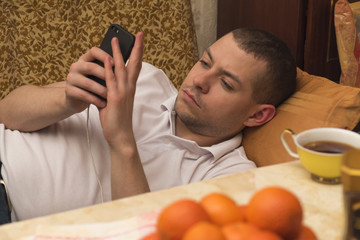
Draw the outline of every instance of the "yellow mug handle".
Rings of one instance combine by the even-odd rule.
[[[294,135],[295,137],[295,133],[290,129],[285,129],[281,134],[281,141],[284,147],[289,154],[291,156],[295,158],[299,158],[299,155],[296,153],[295,153],[291,150],[284,137],[285,134],[291,134],[292,138],[293,137],[295,143]]]

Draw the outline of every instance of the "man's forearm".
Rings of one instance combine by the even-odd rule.
[[[112,198],[113,200],[125,197],[127,197],[151,191],[149,190],[148,184],[142,165],[136,146],[133,144],[129,144],[129,142],[124,142],[124,144],[118,145],[117,149],[111,149],[111,186]]]
[[[41,129],[67,117],[72,114],[66,109],[65,90],[65,82],[60,82],[43,87],[28,85],[17,88],[2,100],[0,102],[0,123],[3,123],[7,128],[22,131],[35,131]]]

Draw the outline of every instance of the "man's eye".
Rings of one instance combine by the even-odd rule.
[[[233,90],[233,89],[225,80],[221,80],[223,86],[228,90]]]
[[[200,60],[201,65],[206,67],[210,66],[209,65],[206,61],[202,60]]]

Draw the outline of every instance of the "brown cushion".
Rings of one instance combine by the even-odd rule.
[[[295,160],[294,158],[290,157],[282,145],[280,138],[281,132],[287,128],[292,129],[296,134],[304,130],[317,127],[335,127],[348,129],[352,129],[356,126],[360,119],[360,89],[352,87],[340,85],[325,78],[310,75],[298,69],[297,76],[297,91],[286,101],[278,107],[276,115],[273,120],[262,126],[254,128],[249,128],[244,131],[244,137],[243,144],[246,152],[249,159],[253,160],[258,166],[263,166]]]
[[[14,0],[12,1],[1,1],[0,16],[0,99],[7,95],[10,91],[19,86],[25,84],[45,85],[53,82],[65,80],[70,65],[93,46],[99,46],[108,27],[112,23],[117,23],[135,34],[139,31],[144,32],[144,61],[148,62],[163,70],[169,77],[177,88],[198,58],[196,39],[191,9],[190,0],[173,0],[169,1],[147,0],[82,1],[62,0],[38,0],[35,5],[33,0]]]

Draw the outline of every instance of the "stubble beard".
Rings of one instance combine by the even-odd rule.
[[[223,129],[218,126],[214,126],[210,121],[203,119],[189,113],[183,112],[176,102],[174,108],[176,115],[186,127],[194,133],[201,135],[214,137],[215,136],[219,136],[223,134]]]

